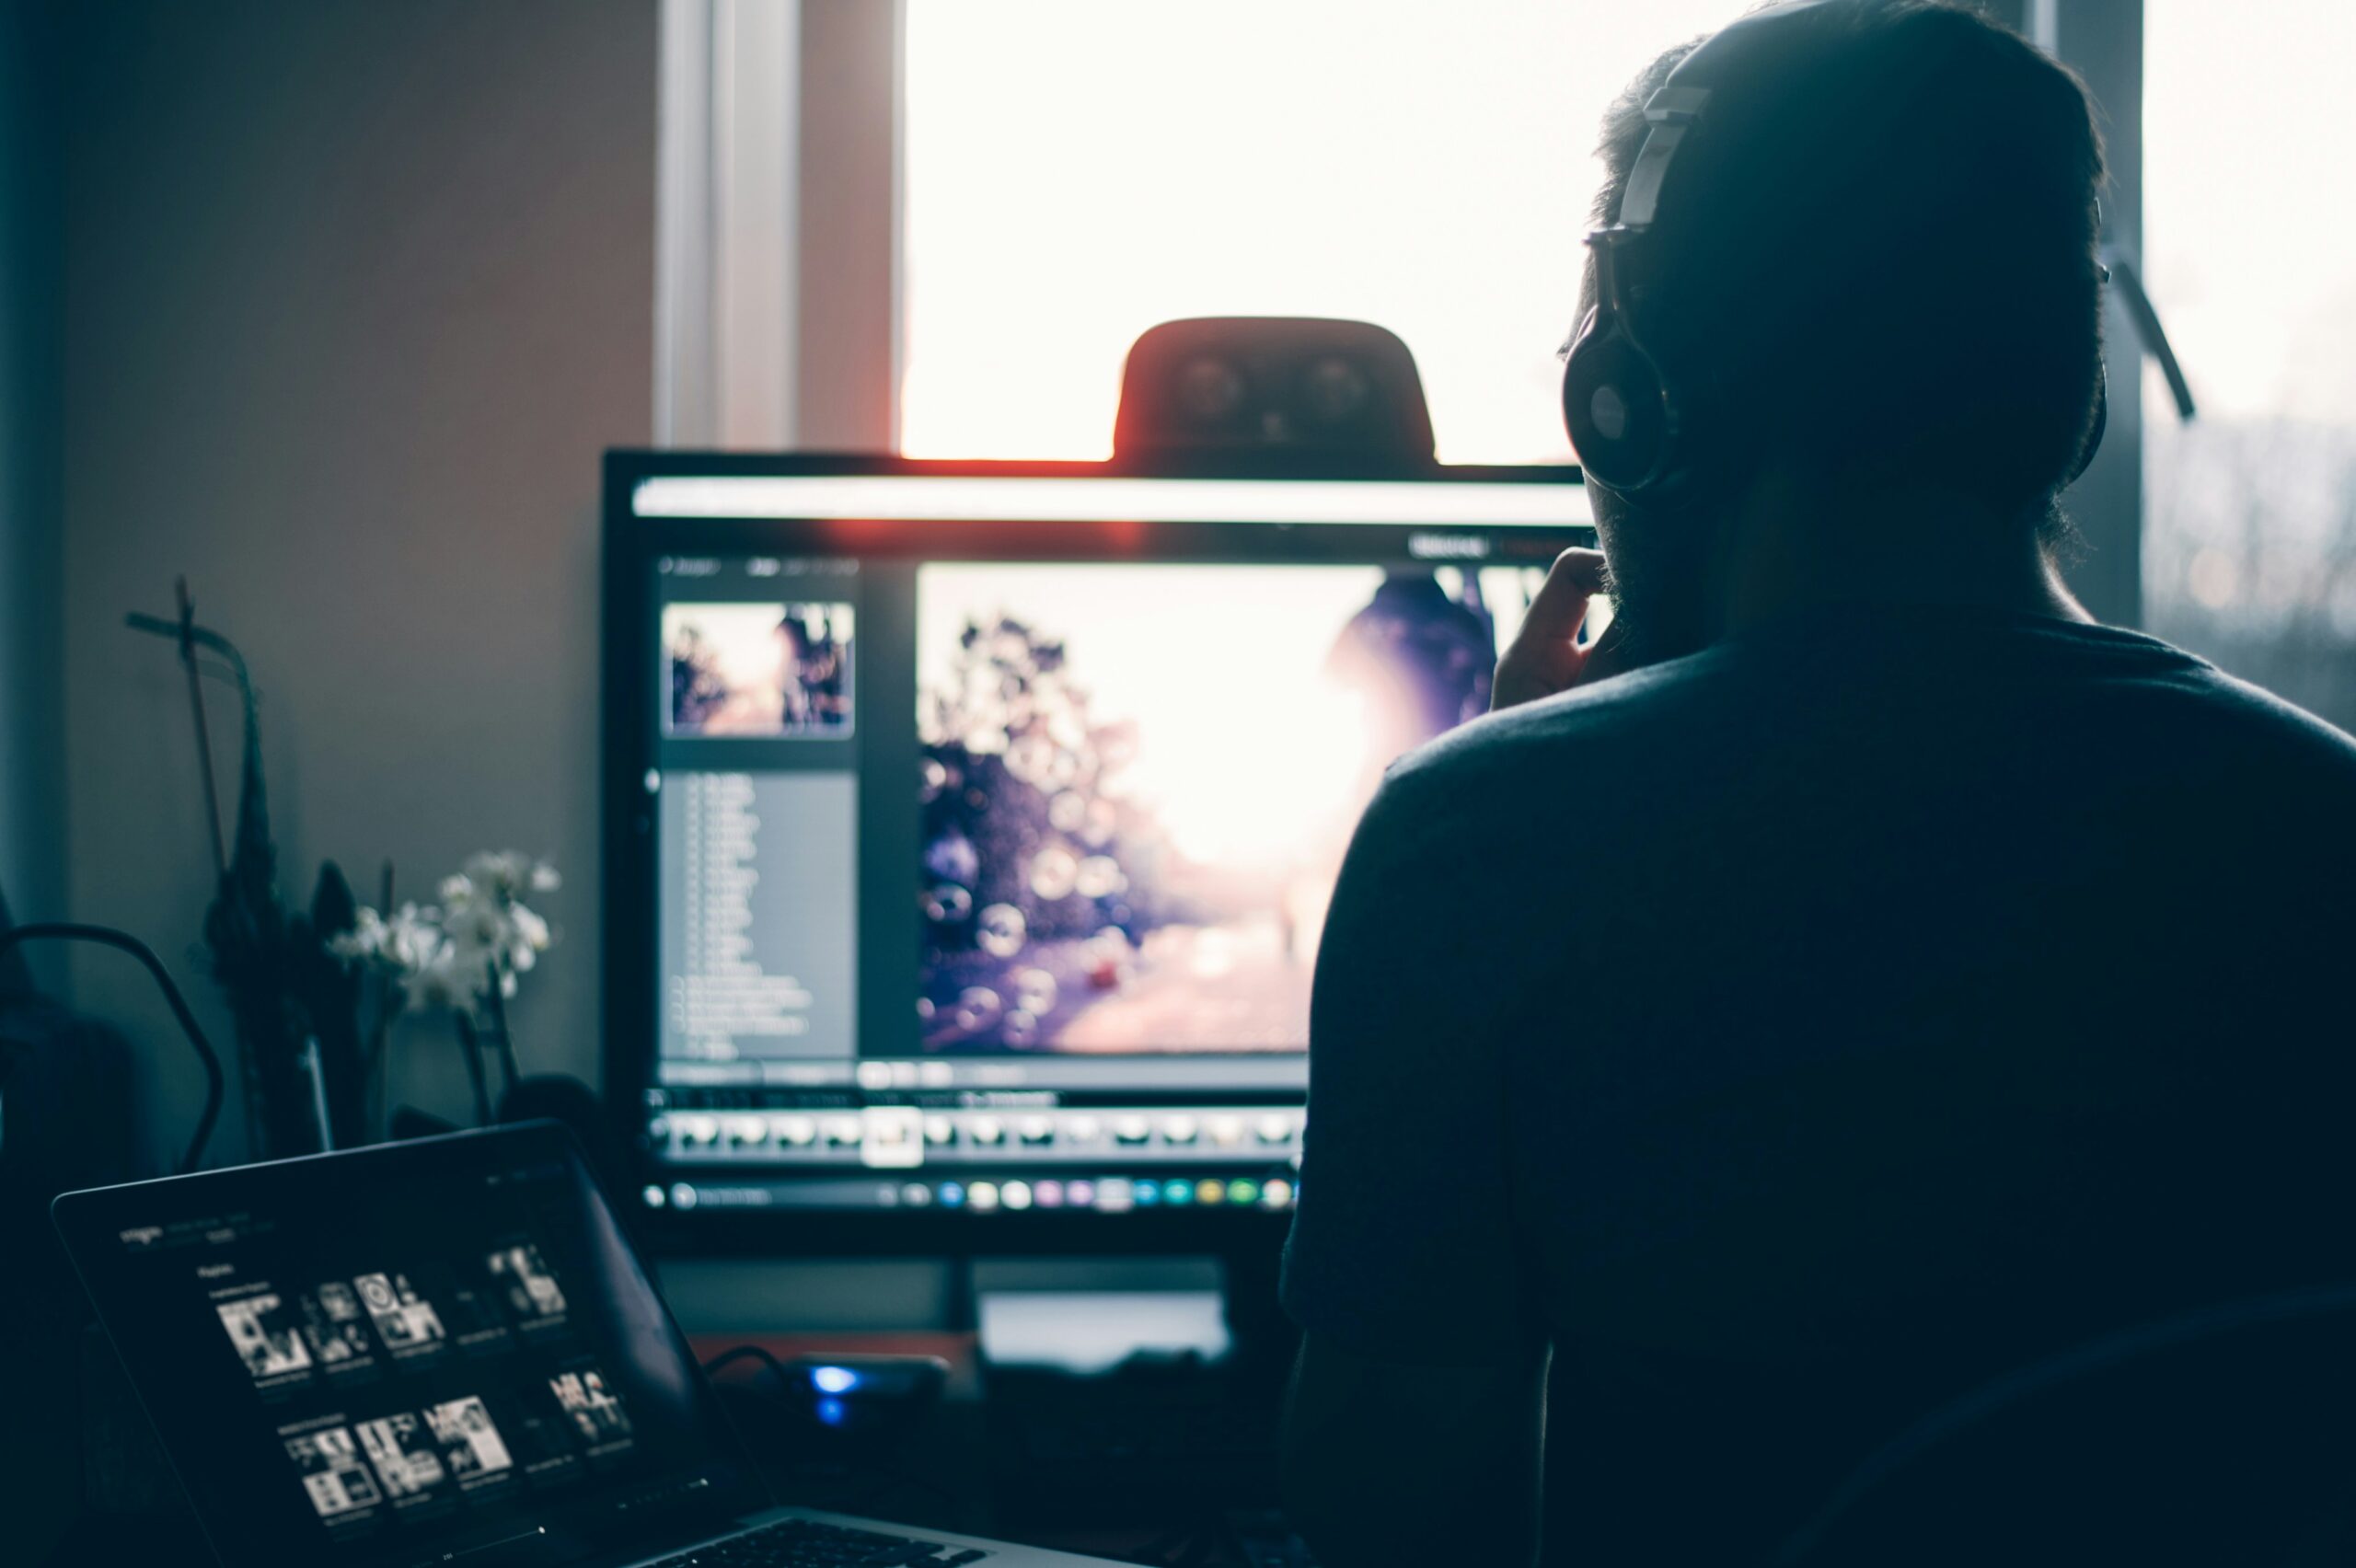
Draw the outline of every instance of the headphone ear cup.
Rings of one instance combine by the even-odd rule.
[[[1677,424],[1674,408],[1657,364],[1644,349],[1614,327],[1581,335],[1565,366],[1563,397],[1565,428],[1587,478],[1608,489],[1631,493],[1659,482],[1669,473]]]
[[[2091,465],[2098,451],[2107,428],[2108,408],[2108,380],[2107,359],[2098,359],[2097,395],[2091,421],[2065,487],[2075,482]]]

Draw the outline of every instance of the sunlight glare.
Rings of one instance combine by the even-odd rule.
[[[1565,461],[1553,355],[1574,311],[1582,236],[1598,173],[1590,153],[1605,105],[1654,53],[1738,15],[1740,0],[1486,0],[1480,6],[1438,6],[1426,0],[909,0],[907,30],[904,451],[927,456],[1093,457],[1106,455],[1126,347],[1156,321],[1198,315],[1306,315],[1366,318],[1400,333],[1420,364],[1444,461]]]

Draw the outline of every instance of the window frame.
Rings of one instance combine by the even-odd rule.
[[[2138,628],[2143,620],[2142,556],[2144,507],[2143,349],[2138,328],[2116,290],[2106,297],[2103,329],[2108,359],[2108,421],[2101,448],[2089,468],[2065,494],[2063,502],[2087,548],[2067,572],[2073,588],[2096,619],[2110,624]],[[2143,0],[2019,0],[2026,13],[2017,21],[2027,37],[2081,75],[2096,101],[2109,174],[2103,199],[2104,243],[2142,271],[2143,199]]]
[[[905,0],[661,0],[653,437],[656,446],[886,453],[897,451],[900,347]]]

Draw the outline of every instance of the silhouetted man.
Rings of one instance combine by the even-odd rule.
[[[2062,582],[2067,528],[2053,502],[2099,432],[2101,149],[2082,86],[2026,42],[1967,12],[1912,0],[1832,0],[1764,25],[1718,68],[1657,194],[1640,277],[1618,276],[1622,317],[1680,395],[1673,473],[1591,488],[1604,550],[1565,555],[1496,672],[1495,715],[1403,759],[1363,819],[1329,917],[1316,980],[1309,1144],[1285,1300],[1306,1332],[1287,1447],[1293,1514],[1331,1568],[1381,1562],[1758,1563],[1877,1446],[1941,1402],[2083,1338],[2197,1306],[2356,1274],[2339,1198],[2351,1189],[2346,903],[2356,873],[2356,742],[2160,641],[2092,622]],[[1615,223],[1675,49],[1646,71],[1607,116],[1599,224]],[[1648,409],[1617,396],[1572,408],[1594,481]],[[1575,640],[1589,596],[1609,587],[1620,616],[1597,647]]]

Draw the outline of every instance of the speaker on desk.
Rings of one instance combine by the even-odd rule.
[[[1436,444],[1418,371],[1405,343],[1389,330],[1366,322],[1307,317],[1203,317],[1163,322],[1138,337],[1126,357],[1114,434],[1114,461],[1150,465],[1240,453],[1295,454],[1348,466],[1431,466]]]

